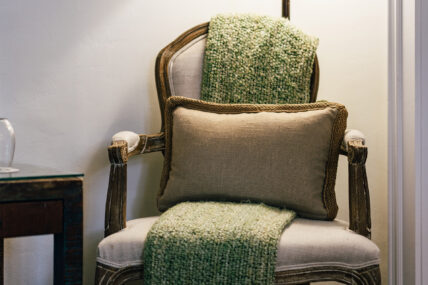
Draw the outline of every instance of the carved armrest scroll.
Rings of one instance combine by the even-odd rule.
[[[110,162],[116,164],[126,163],[128,160],[128,158],[136,155],[141,154],[158,151],[163,151],[165,147],[164,142],[164,132],[150,135],[142,134],[139,135],[135,133],[127,131],[123,131],[115,134],[112,139],[112,142],[108,149]]]
[[[361,131],[353,129],[347,129],[345,132],[345,133],[341,146],[341,154],[348,155],[348,151],[349,147],[348,146],[348,142],[355,141],[361,141],[361,142],[364,146],[366,140],[364,135]]]

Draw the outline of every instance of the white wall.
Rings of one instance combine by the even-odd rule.
[[[361,130],[367,137],[368,152],[367,167],[371,200],[372,220],[372,240],[381,248],[381,267],[383,284],[387,284],[388,242],[387,167],[387,111],[388,107],[387,96],[387,17],[388,9],[386,0],[378,1],[363,0],[355,1],[329,0],[328,2],[316,0],[304,0],[302,1],[292,1],[291,17],[293,22],[309,33],[316,35],[320,38],[318,53],[320,64],[320,86],[318,99],[325,99],[342,103],[347,107],[349,113],[348,120],[348,128],[355,128]],[[336,189],[339,205],[339,218],[348,219],[347,167],[346,158],[342,156],[340,160],[338,178]]]
[[[84,284],[93,283],[96,245],[103,236],[104,208],[109,166],[106,149],[112,134],[125,129],[140,132],[157,132],[161,126],[154,81],[154,62],[158,51],[186,29],[205,21],[218,12],[252,12],[280,16],[281,4],[279,0],[259,1],[231,0],[203,1],[190,0],[178,1],[169,0],[159,1],[104,1],[5,0],[0,3],[0,116],[9,118],[15,128],[17,138],[16,161],[38,164],[63,169],[73,169],[85,172],[84,195]],[[319,55],[321,70],[320,98],[344,103],[350,112],[348,126],[362,130],[367,135],[369,149],[368,172],[372,199],[373,239],[381,247],[383,260],[383,278],[386,278],[387,243],[386,138],[386,115],[387,4],[385,0],[377,1],[360,0],[338,1],[298,0],[291,3],[291,20],[307,32],[320,38]],[[52,282],[52,238],[44,236],[6,240],[5,257],[5,284],[48,284]],[[130,160],[128,181],[128,218],[156,214],[154,198],[158,188],[162,159],[159,153]],[[340,217],[347,218],[347,179],[346,159],[341,159],[337,191],[341,208]]]
[[[390,29],[389,52],[390,56],[389,83],[389,113],[390,171],[389,175],[390,211],[390,270],[389,275],[392,284],[428,284],[428,275],[426,271],[428,267],[428,224],[426,203],[428,202],[428,181],[426,173],[428,156],[427,147],[428,136],[427,131],[428,117],[425,111],[428,107],[427,95],[428,91],[428,5],[422,0],[390,0]]]

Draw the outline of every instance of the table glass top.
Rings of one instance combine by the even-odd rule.
[[[85,175],[81,172],[73,171],[65,171],[54,169],[48,167],[40,166],[25,164],[13,164],[12,167],[18,169],[19,171],[11,173],[0,173],[0,181],[21,180],[39,179],[50,178],[62,178],[77,177],[81,177]]]

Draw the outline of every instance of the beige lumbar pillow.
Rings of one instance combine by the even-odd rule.
[[[291,208],[304,217],[319,219],[334,219],[338,211],[334,189],[340,144],[346,127],[347,111],[343,105],[324,102],[308,104],[260,105],[240,104],[218,104],[180,97],[170,97],[167,102],[165,111],[166,125],[166,142],[165,159],[158,202],[158,209],[163,211],[180,202],[187,201],[242,201],[261,202],[275,206]]]

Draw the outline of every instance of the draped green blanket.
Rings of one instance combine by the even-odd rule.
[[[276,259],[277,245],[283,229],[296,217],[293,211],[271,207],[261,204],[217,202],[186,202],[177,205],[163,213],[147,235],[144,251],[144,284],[273,284]],[[219,16],[211,19],[204,60],[201,99],[221,103],[309,103],[309,93],[310,79],[318,40],[304,34],[290,24],[287,20],[260,16]]]
[[[308,103],[310,96],[310,82],[315,54],[318,43],[318,39],[308,36],[290,24],[286,19],[263,16],[243,15],[220,15],[211,19],[209,27],[204,60],[202,85],[201,90],[201,99],[208,101],[220,103],[254,103],[263,104],[286,103]]]
[[[293,211],[271,207],[261,204],[217,202],[185,202],[177,205],[162,214],[158,221],[154,224],[147,237],[144,250],[144,284],[269,284],[273,284],[277,245],[281,234],[284,228],[296,216]]]

